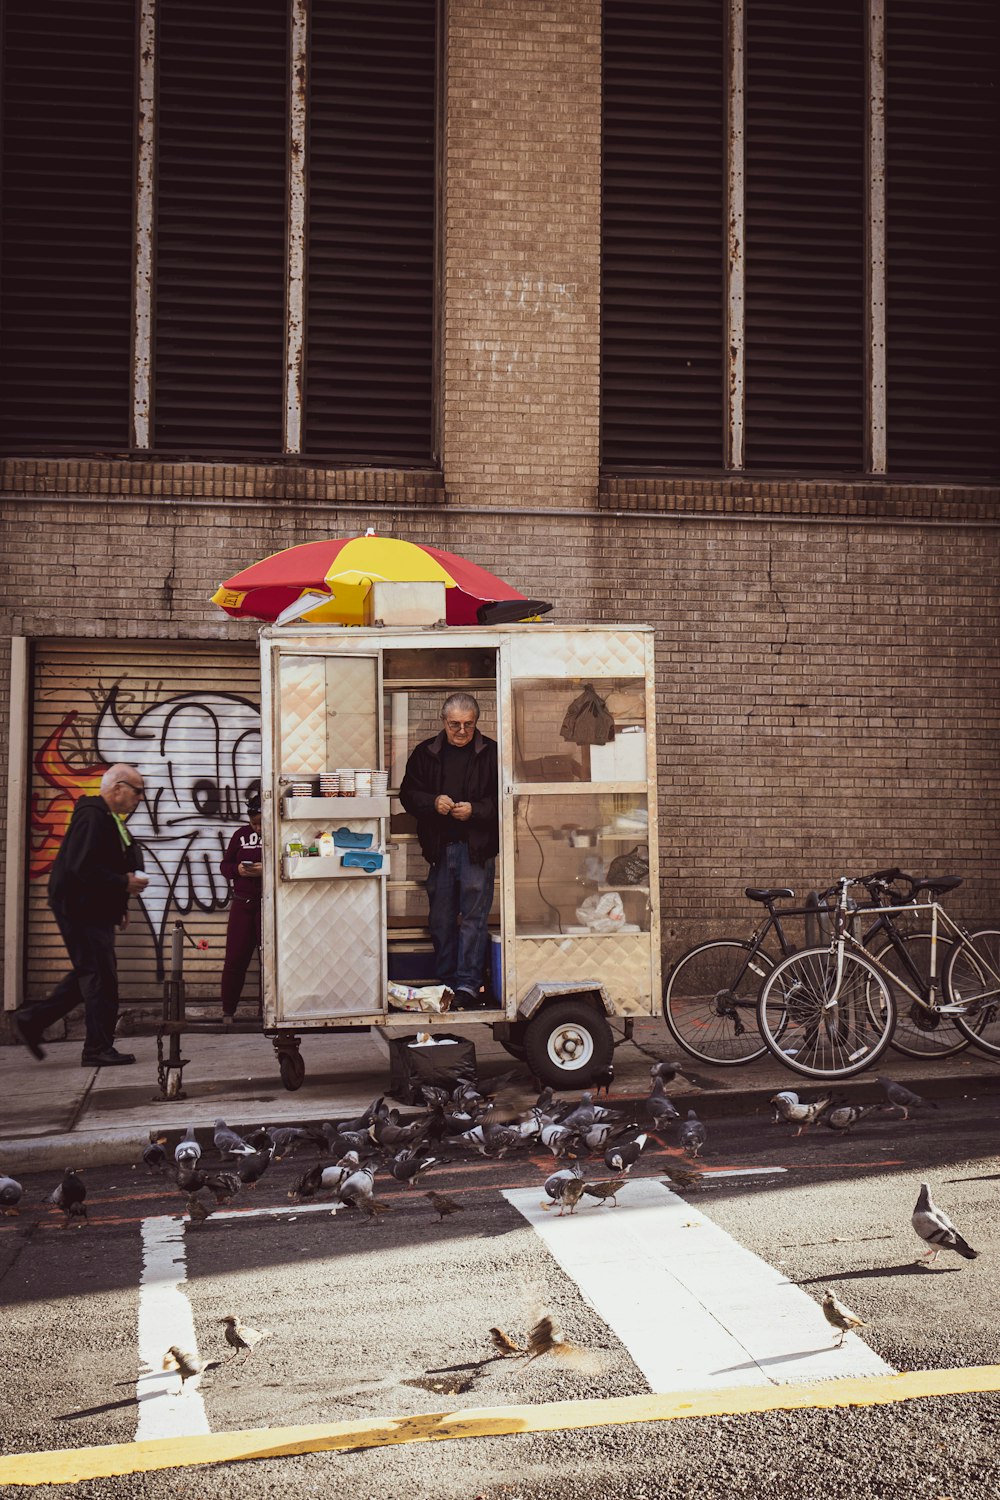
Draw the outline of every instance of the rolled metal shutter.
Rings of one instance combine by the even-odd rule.
[[[306,344],[304,448],[312,458],[426,464],[433,456],[436,0],[375,0],[363,6],[313,5],[310,23],[308,176],[308,314]]]
[[[129,444],[135,41],[133,7],[118,0],[6,0],[2,13],[2,50],[3,234],[0,252],[0,439],[7,452],[123,450]]]
[[[153,383],[153,447],[162,452],[212,455],[281,454],[283,419],[287,120],[287,7],[272,0],[163,0],[158,12],[158,132]]]
[[[825,0],[821,6],[803,5],[800,0],[747,0],[746,153],[746,469],[861,472],[864,464],[865,387],[866,127],[866,8],[861,0]]]
[[[718,468],[723,463],[724,401],[726,6],[719,0],[684,0],[664,6],[659,0],[617,0],[604,6],[603,194],[602,205],[602,455],[604,466],[688,466]]]
[[[34,654],[32,712],[31,847],[27,854],[26,994],[32,999],[47,992],[68,967],[64,948],[47,904],[47,877],[76,799],[96,792],[104,768],[120,759],[138,765],[146,780],[147,794],[129,823],[143,848],[150,886],[141,899],[131,900],[129,929],[117,939],[121,996],[124,1001],[160,998],[174,921],[182,919],[195,944],[207,941],[207,949],[185,944],[185,980],[191,997],[217,998],[225,944],[228,888],[217,867],[230,835],[242,821],[246,795],[260,780],[259,664],[255,645],[58,641],[38,642]],[[256,994],[256,970],[247,978],[246,996]]]
[[[1000,299],[997,292],[997,268],[1000,255],[1000,103],[997,86],[997,14],[995,0],[893,0],[887,7],[886,64],[888,465],[891,474],[996,479],[1000,472]]]

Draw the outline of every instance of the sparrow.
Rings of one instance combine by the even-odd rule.
[[[497,1327],[491,1327],[489,1331],[491,1342],[499,1357],[503,1358],[526,1353],[521,1346],[516,1343],[501,1329]]]
[[[869,1325],[862,1320],[847,1307],[837,1299],[831,1290],[827,1290],[824,1294],[822,1301],[824,1315],[829,1324],[841,1333],[836,1347],[842,1346],[847,1331],[857,1327],[868,1327]]]
[[[200,1384],[201,1377],[209,1363],[175,1345],[169,1348],[163,1358],[162,1367],[165,1371],[173,1371],[179,1373],[181,1382],[181,1390],[187,1389],[188,1382],[193,1390]]]
[[[446,1195],[433,1191],[429,1191],[424,1194],[430,1201],[438,1215],[438,1223],[443,1222],[444,1218],[457,1212],[464,1211],[462,1205]]]
[[[612,1206],[617,1207],[617,1194],[628,1182],[627,1174],[618,1177],[600,1181],[586,1182],[582,1184],[583,1193],[598,1200],[597,1207],[610,1200]]]
[[[242,1351],[245,1360],[249,1357],[255,1346],[272,1334],[267,1328],[258,1330],[242,1323],[236,1315],[225,1315],[219,1321],[225,1325],[225,1339],[235,1353],[229,1358],[238,1358]]]

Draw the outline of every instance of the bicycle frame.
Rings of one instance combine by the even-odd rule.
[[[846,947],[853,953],[863,955],[882,977],[901,990],[923,1009],[941,1015],[965,1015],[969,1008],[968,1003],[947,1001],[938,980],[937,961],[939,922],[943,927],[950,941],[956,942],[972,954],[978,964],[982,960],[967,940],[967,933],[937,901],[904,903],[900,905],[881,907],[879,919],[860,939],[850,930],[847,919],[856,915],[839,902],[836,909],[835,931],[831,943],[831,953],[837,951],[837,983],[829,1004],[836,1004],[843,977],[843,956]],[[912,913],[925,910],[931,913],[929,973],[922,993],[909,986],[900,975],[889,969],[867,945],[878,930],[887,932],[894,950],[901,957],[915,982],[920,980],[893,923],[886,919],[898,913]]]

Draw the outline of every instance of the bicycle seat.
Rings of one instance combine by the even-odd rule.
[[[745,896],[752,901],[766,903],[776,899],[786,898],[793,899],[795,892],[790,888],[761,888],[747,887],[745,891]]]
[[[963,877],[948,876],[946,877],[935,877],[913,880],[913,894],[923,890],[927,890],[934,894],[942,894],[955,889],[963,883]]]

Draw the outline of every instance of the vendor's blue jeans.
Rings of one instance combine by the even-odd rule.
[[[438,862],[431,866],[426,883],[429,901],[429,927],[435,955],[436,975],[439,983],[478,994],[483,978],[488,936],[487,924],[494,893],[495,861],[492,857],[480,865],[471,861],[465,841],[446,844]]]

